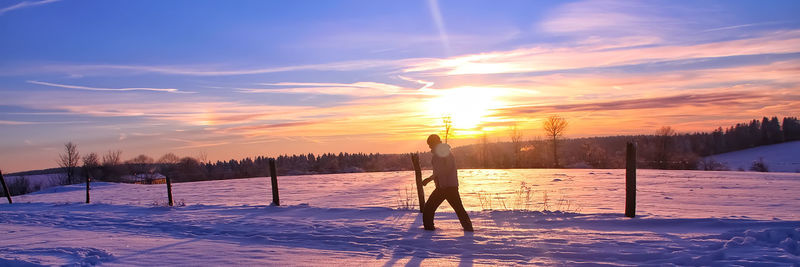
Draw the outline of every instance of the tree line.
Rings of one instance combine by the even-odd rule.
[[[637,144],[638,165],[643,168],[664,169],[691,169],[724,170],[725,166],[718,163],[703,159],[703,157],[760,146],[800,140],[800,121],[795,117],[786,117],[780,120],[776,117],[768,118],[741,123],[725,128],[720,127],[710,132],[680,133],[668,126],[661,127],[650,135],[593,137],[587,138],[562,139],[567,123],[557,116],[546,119],[543,125],[545,139],[537,138],[526,141],[522,140],[514,127],[511,128],[509,141],[498,140],[492,144],[486,135],[482,136],[477,144],[458,147],[454,149],[460,168],[550,168],[559,167],[582,168],[624,168],[625,143],[633,141]]]
[[[632,141],[637,143],[640,167],[645,168],[668,169],[699,169],[721,170],[725,168],[713,162],[703,161],[701,157],[764,145],[800,140],[800,121],[794,117],[786,117],[781,120],[775,117],[741,123],[725,128],[718,128],[710,132],[678,133],[670,127],[662,127],[651,135],[616,136],[562,139],[568,124],[565,119],[550,117],[545,122],[545,139],[539,138],[524,140],[522,134],[515,127],[511,128],[509,141],[497,140],[491,143],[488,135],[481,136],[476,144],[454,147],[453,151],[459,168],[549,168],[558,167],[581,168],[623,168],[625,143]],[[180,157],[170,152],[157,159],[142,154],[123,162],[121,150],[111,150],[102,155],[91,153],[80,155],[76,145],[68,142],[59,156],[59,168],[18,173],[10,175],[27,175],[47,173],[61,173],[67,176],[66,183],[83,183],[88,175],[96,180],[124,182],[126,177],[136,177],[146,180],[155,179],[158,174],[167,175],[177,182],[270,176],[267,156],[211,162],[201,157]],[[276,159],[278,175],[292,175],[391,171],[411,170],[412,166],[408,154],[352,153],[333,153],[317,154],[310,153],[295,155],[280,155]],[[422,152],[419,157],[423,168],[430,168],[430,152]]]

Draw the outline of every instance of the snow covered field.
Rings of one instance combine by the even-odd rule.
[[[245,265],[286,264],[302,265],[365,264],[372,266],[411,265],[490,265],[535,264],[555,265],[606,264],[612,265],[673,264],[681,265],[738,264],[799,265],[800,259],[800,173],[778,173],[639,170],[637,218],[631,219],[622,216],[624,205],[624,170],[460,170],[461,194],[476,230],[473,234],[463,232],[453,211],[445,203],[436,217],[437,231],[422,231],[421,214],[401,203],[416,199],[412,172],[399,172],[279,177],[282,207],[268,206],[271,196],[268,178],[258,178],[174,184],[173,193],[180,206],[166,207],[165,185],[93,184],[92,204],[84,204],[83,185],[62,186],[15,198],[12,205],[0,204],[0,266],[73,265]],[[433,189],[432,184],[426,188],[426,195]]]
[[[762,159],[767,166],[770,172],[791,172],[800,173],[800,141],[795,141],[777,144],[761,146],[727,153],[720,154],[708,157],[716,161],[724,164],[731,170],[749,170],[754,161]]]
[[[33,192],[59,185],[66,183],[67,179],[66,175],[62,174],[40,174],[36,175],[31,175],[19,176],[15,175],[9,176],[4,176],[5,179],[9,186],[11,186],[16,183],[19,179],[23,179],[27,185],[27,192]]]

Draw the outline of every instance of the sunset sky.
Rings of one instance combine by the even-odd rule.
[[[800,116],[800,1],[236,1],[197,1],[1,0],[0,5],[0,169],[7,172],[56,167],[56,157],[68,140],[76,143],[81,153],[122,150],[124,160],[143,154],[156,158],[170,151],[180,156],[195,156],[204,151],[212,161],[266,155],[336,152],[370,152],[395,153],[427,150],[425,136],[441,131],[442,116],[451,114],[455,128],[454,146],[474,143],[477,135],[485,133],[493,140],[507,141],[509,128],[516,124],[527,140],[542,136],[541,121],[550,114],[560,114],[570,122],[567,137],[648,134],[667,124],[681,132],[707,131],[763,116]]]

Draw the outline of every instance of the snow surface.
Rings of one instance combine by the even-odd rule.
[[[740,170],[749,171],[754,161],[761,159],[765,162],[770,172],[789,172],[800,173],[800,141],[792,141],[778,144],[763,146],[742,150],[710,156],[709,158],[726,165],[731,171]]]
[[[463,232],[453,211],[445,203],[436,216],[437,231],[422,231],[421,214],[399,203],[416,199],[412,172],[397,172],[279,177],[282,206],[269,206],[271,195],[268,178],[257,178],[173,184],[173,192],[179,206],[166,207],[165,185],[93,183],[92,204],[84,204],[83,185],[61,186],[14,198],[14,205],[0,204],[0,266],[75,265],[255,265],[276,264],[307,265],[364,264],[372,266],[415,265],[501,265],[524,264],[561,265],[794,265],[800,264],[800,204],[800,173],[718,172],[639,170],[637,218],[624,218],[624,170],[459,170],[462,198],[475,226],[475,233]]]
[[[67,178],[65,174],[57,173],[55,174],[45,174],[29,175],[19,176],[15,175],[11,176],[4,176],[4,178],[8,184],[13,184],[18,179],[25,179],[28,184],[28,191],[31,192],[37,191],[59,185],[66,184]]]

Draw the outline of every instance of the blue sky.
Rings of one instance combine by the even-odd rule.
[[[64,142],[74,141],[84,153],[121,149],[125,159],[144,153],[156,158],[170,151],[185,157],[207,152],[211,160],[289,153],[358,152],[392,153],[425,150],[424,136],[440,130],[442,115],[454,116],[457,145],[473,143],[475,136],[485,133],[497,140],[507,140],[509,126],[517,125],[528,139],[541,135],[541,119],[553,113],[562,115],[572,122],[568,137],[651,133],[664,124],[682,131],[703,131],[763,116],[798,116],[800,53],[800,2],[790,1],[367,1],[152,1],[2,0],[0,4],[0,127],[2,132],[0,169],[10,171],[52,167]]]

